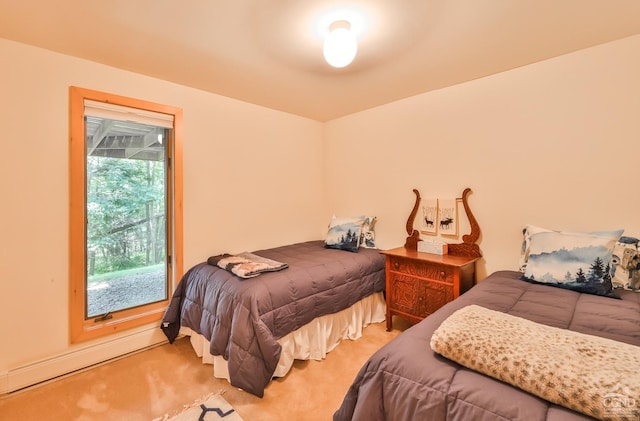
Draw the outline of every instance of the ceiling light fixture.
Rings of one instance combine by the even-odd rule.
[[[323,52],[326,62],[335,68],[341,68],[350,64],[355,58],[357,51],[357,41],[355,35],[351,30],[351,26],[349,22],[345,20],[339,20],[332,23],[329,28],[329,33],[324,42]]]

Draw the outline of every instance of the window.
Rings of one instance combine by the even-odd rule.
[[[182,273],[182,206],[181,127],[182,111],[177,108],[75,87],[70,87],[70,330],[71,342],[83,341],[160,320],[167,305],[177,276]]]

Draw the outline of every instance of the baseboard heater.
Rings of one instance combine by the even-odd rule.
[[[0,395],[12,392],[60,377],[125,355],[167,342],[167,338],[158,327],[154,327],[83,348],[71,351],[19,367],[0,374]]]

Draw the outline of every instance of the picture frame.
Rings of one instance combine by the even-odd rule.
[[[456,236],[458,233],[458,225],[457,199],[438,199],[438,228],[441,235],[445,235]]]
[[[423,204],[421,207],[421,216],[420,233],[428,235],[436,235],[437,233],[438,202],[438,199],[433,198],[423,200]]]

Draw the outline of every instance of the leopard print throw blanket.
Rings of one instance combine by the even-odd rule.
[[[475,305],[471,305],[458,310],[447,318],[433,334],[430,344],[433,351],[468,368],[505,382],[546,400],[602,420],[618,420],[640,419],[640,347],[599,337],[548,326]]]

